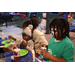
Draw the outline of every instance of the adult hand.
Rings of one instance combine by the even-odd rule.
[[[19,48],[14,44],[10,45],[9,47],[5,48],[3,48],[4,53],[5,52],[10,51],[17,53],[18,52],[13,49],[15,48]]]

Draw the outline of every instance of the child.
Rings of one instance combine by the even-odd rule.
[[[34,42],[34,46],[35,52],[36,53],[35,56],[38,57],[39,57],[40,53],[39,45],[40,46],[42,44],[48,45],[48,43],[45,37],[44,33],[43,33],[37,29],[37,28],[39,24],[38,20],[36,19],[38,18],[31,18],[30,21],[31,19],[30,24],[34,25],[33,26],[32,33],[32,38]],[[15,38],[11,36],[10,37],[10,38],[18,42],[19,43],[20,41],[20,43],[24,40],[20,40]],[[28,23],[26,21],[23,25],[23,31],[25,28],[27,24],[28,26]],[[25,47],[26,47],[27,43],[26,45],[24,41]]]
[[[36,19],[38,18],[31,18],[32,23],[33,27],[32,32],[32,38],[34,42],[35,52],[36,53],[35,56],[39,58],[40,54],[40,50],[39,47],[41,44],[45,44],[47,47],[48,43],[43,32],[39,31],[37,28],[39,24],[38,20]]]
[[[50,30],[53,35],[53,36],[49,42],[48,47],[48,52],[45,50],[41,50],[41,53],[44,58],[45,56],[46,61],[62,62],[73,62],[74,58],[74,46],[70,39],[69,38],[69,23],[67,22],[68,21],[63,18],[55,18],[50,24]],[[40,47],[41,49],[42,44]]]
[[[34,48],[34,45],[32,40],[31,39],[32,35],[31,31],[33,27],[34,26],[30,25],[24,29],[22,33],[23,39],[24,39],[21,44],[21,47],[28,49],[31,53],[32,52],[32,48]]]
[[[32,23],[30,19],[29,19],[23,22],[23,30],[30,24]],[[24,40],[17,39],[12,36],[9,36],[9,38],[19,43],[20,43]]]
[[[31,39],[32,35],[31,31],[33,27],[32,25],[27,25],[29,26],[25,28],[22,32],[22,34],[23,40],[17,39],[11,36],[9,36],[11,40],[12,39],[16,41],[16,42],[20,43],[20,47],[26,49],[28,49],[31,53],[31,50],[32,52],[31,47],[34,47],[33,41]]]

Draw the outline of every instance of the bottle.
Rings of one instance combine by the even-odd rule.
[[[35,60],[35,52],[33,46],[32,48],[32,55],[33,63]]]
[[[47,48],[45,47],[41,47],[41,50],[47,50]],[[41,55],[40,53],[40,57],[43,58],[45,58]]]
[[[4,39],[5,38],[4,35],[3,31],[1,31],[1,38]]]
[[[18,52],[16,53],[14,53],[14,61],[19,61],[20,59],[20,49],[13,49]]]

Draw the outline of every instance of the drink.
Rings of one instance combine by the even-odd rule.
[[[47,50],[46,47],[41,47],[41,50]],[[40,57],[43,58],[45,57],[43,57],[40,53]]]
[[[14,61],[19,61],[20,59],[20,49],[13,49],[17,51],[17,53],[14,53]]]

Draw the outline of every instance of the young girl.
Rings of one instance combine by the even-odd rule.
[[[44,58],[45,56],[45,60],[47,61],[62,62],[73,62],[74,56],[74,46],[70,39],[69,38],[69,23],[67,22],[68,21],[63,18],[55,18],[50,24],[50,30],[53,36],[49,42],[48,47],[48,52],[45,50],[41,50],[41,53]],[[43,46],[42,44],[40,47],[40,49],[42,45]]]
[[[29,25],[32,23],[30,19],[27,20],[23,22],[23,30]],[[9,38],[17,42],[17,43],[21,43],[23,40],[12,37],[14,36],[9,36]]]
[[[30,48],[34,47],[33,41],[31,39],[32,35],[31,31],[33,27],[32,25],[27,25],[29,26],[25,28],[22,32],[22,34],[23,40],[17,39],[11,36],[10,37],[11,39],[16,40],[16,42],[20,43],[20,47],[28,50],[31,52],[33,50]]]
[[[20,46],[23,48],[24,48],[28,49],[31,53],[32,52],[32,48],[34,48],[34,44],[32,40],[31,41],[32,37],[32,32],[31,31],[33,27],[34,26],[30,25],[24,29],[22,33],[23,39],[25,39],[21,42]]]
[[[35,56],[38,57],[40,56],[40,53],[41,49],[40,51],[39,47],[41,44],[45,44],[47,47],[48,43],[43,32],[39,31],[37,28],[39,24],[38,20],[36,19],[38,18],[31,18],[32,23],[33,27],[32,32],[32,38],[34,42],[35,52],[36,53]]]
[[[38,18],[32,18],[31,17],[30,22],[29,24],[28,21],[23,23],[23,31],[26,27],[26,25],[31,24],[33,25],[32,34],[32,39],[34,42],[35,54],[36,52],[35,56],[38,57],[40,55],[40,51],[39,46],[42,44],[48,45],[48,43],[45,37],[44,33],[43,33],[37,29],[37,28],[39,24],[38,20],[36,19]],[[20,43],[24,40],[17,39],[11,36],[9,37],[11,38],[19,43],[20,41]],[[23,43],[25,44],[25,42]],[[26,45],[27,45],[27,44],[26,43]],[[25,47],[26,47],[27,46],[25,46]]]

